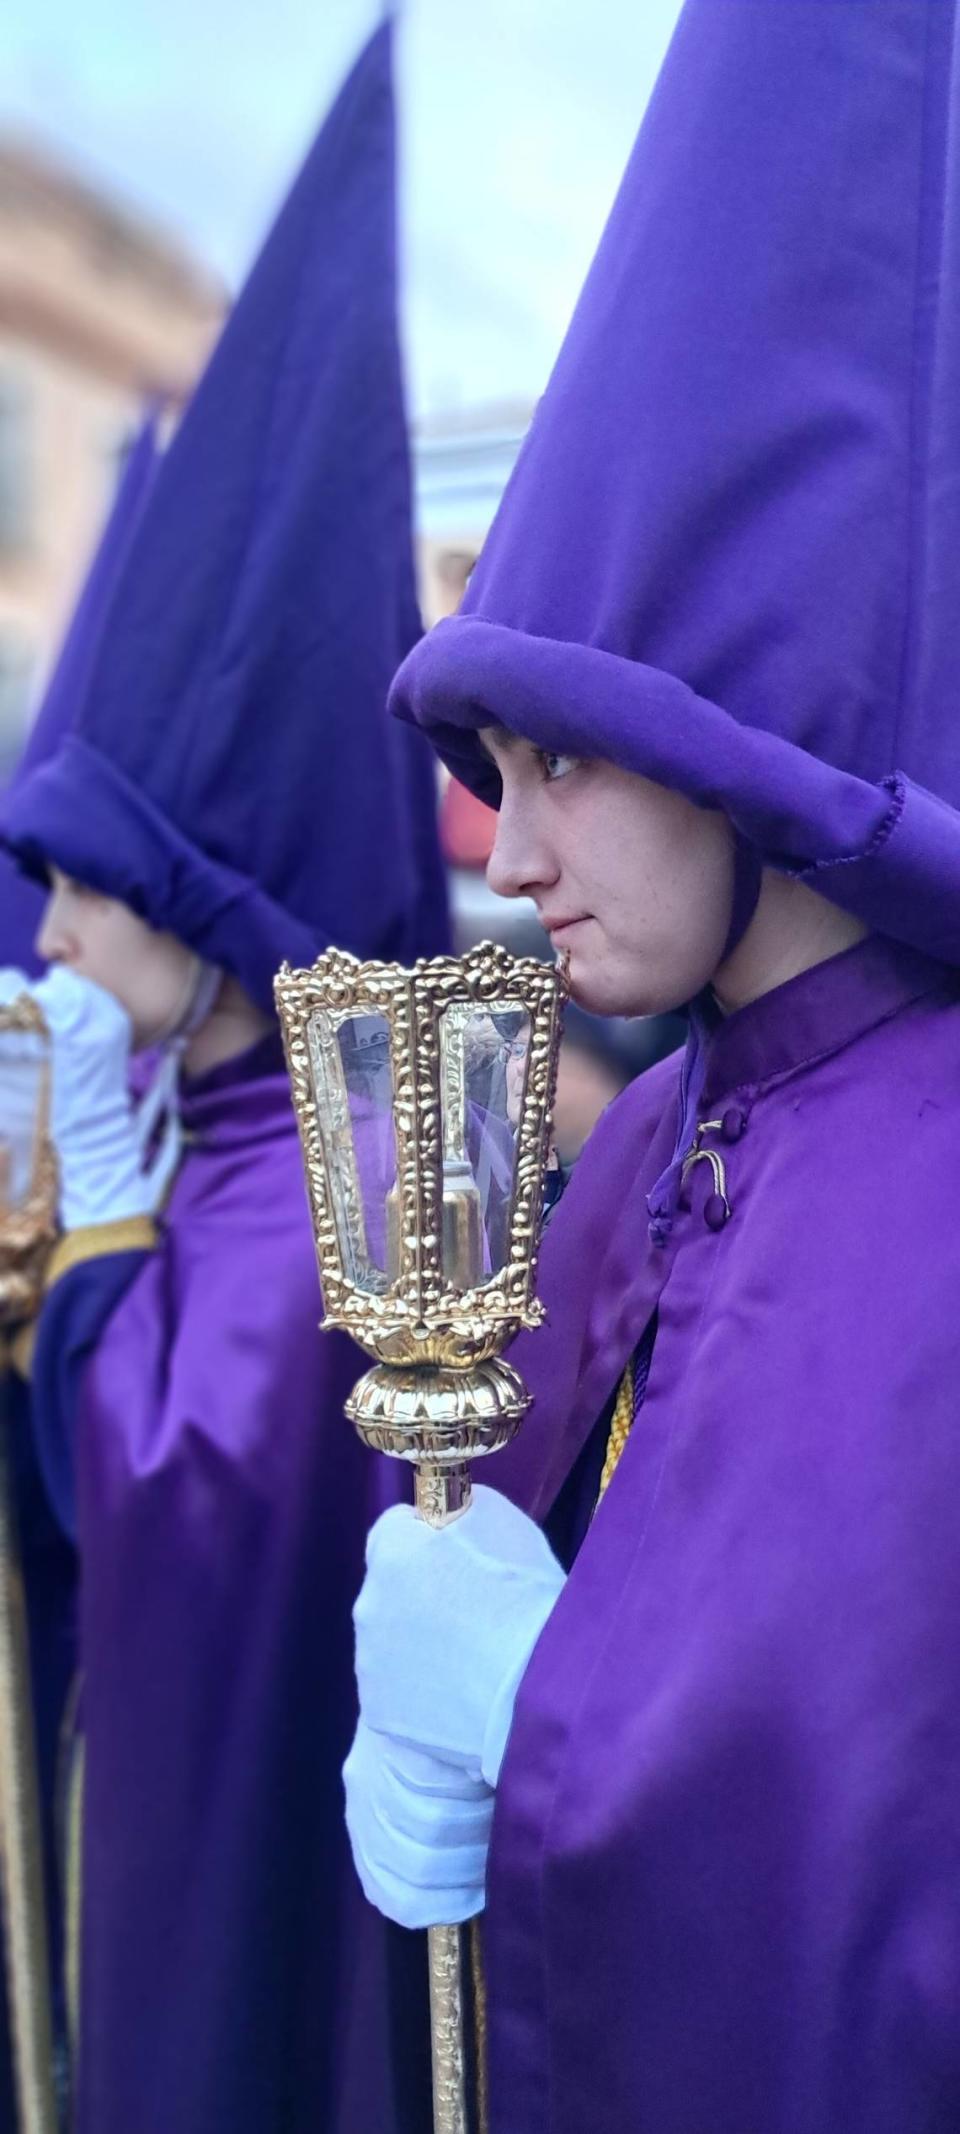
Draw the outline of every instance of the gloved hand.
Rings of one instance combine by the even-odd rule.
[[[362,1719],[345,1768],[348,1828],[360,1880],[369,1899],[402,1926],[456,1923],[481,1910],[493,1801],[519,1683],[535,1644],[566,1580],[539,1527],[496,1491],[478,1485],[469,1511],[448,1527],[433,1530],[407,1506],[395,1506],[378,1520],[367,1541],[367,1575],[355,1609],[357,1674]]]
[[[31,989],[48,1026],[52,1050],[52,1093],[51,1126],[60,1169],[60,1218],[64,1230],[149,1214],[155,1205],[154,1181],[141,1167],[141,1153],[128,1088],[131,1024],[127,1011],[105,989],[65,967],[55,966]]]

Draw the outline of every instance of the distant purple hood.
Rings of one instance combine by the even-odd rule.
[[[390,24],[380,26],[338,95],[249,277],[162,464],[126,558],[83,706],[65,746],[0,804],[0,833],[29,869],[50,858],[228,969],[272,1012],[272,979],[281,960],[308,961],[333,940],[361,955],[408,956],[445,947],[446,919],[430,750],[385,715],[389,679],[420,631],[413,568],[408,450],[396,321],[395,135]]]

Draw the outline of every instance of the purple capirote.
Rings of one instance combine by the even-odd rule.
[[[328,114],[235,305],[160,467],[121,571],[81,712],[58,753],[0,802],[0,834],[28,868],[53,860],[68,874],[120,900],[230,972],[271,1013],[273,977],[282,960],[305,964],[333,942],[363,956],[410,958],[446,947],[446,897],[435,824],[435,769],[429,748],[386,716],[389,678],[419,633],[411,529],[410,469],[396,317],[395,119],[392,80],[392,25],[384,21],[365,48]]]
[[[393,686],[394,709],[428,729],[448,764],[480,795],[497,802],[497,775],[476,742],[476,728],[492,719],[546,747],[607,757],[726,813],[768,862],[807,882],[875,928],[952,963],[960,960],[960,617],[954,574],[960,527],[960,211],[955,144],[958,95],[955,0],[721,0],[687,0],[594,265],[459,614],[438,625],[408,657]]]

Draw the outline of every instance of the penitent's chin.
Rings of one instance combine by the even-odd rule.
[[[582,1009],[599,1016],[612,1016],[646,1013],[646,1009],[627,1004],[630,990],[616,973],[588,956],[573,953],[569,957],[567,971],[571,997]]]
[[[675,996],[676,988],[665,982],[658,983],[654,973],[632,966],[625,970],[613,959],[592,958],[573,952],[569,964],[569,980],[571,996],[582,1008],[598,1016],[636,1018],[674,1012],[684,1002]]]

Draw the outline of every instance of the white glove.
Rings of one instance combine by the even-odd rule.
[[[367,1899],[391,1920],[408,1928],[460,1923],[483,1909],[486,1864],[495,1794],[483,1781],[470,1779],[459,1767],[373,1732],[361,1718],[344,1770],[347,1826],[358,1876]]]
[[[355,1609],[357,1674],[362,1720],[345,1769],[348,1826],[359,1876],[369,1900],[402,1925],[457,1923],[481,1909],[495,1785],[509,1734],[517,1688],[536,1642],[566,1580],[540,1529],[497,1491],[478,1485],[466,1515],[443,1529],[432,1529],[407,1506],[395,1506],[378,1520],[367,1541],[367,1575]]]
[[[144,1169],[128,1085],[132,1025],[128,1014],[115,997],[89,979],[58,965],[31,989],[45,1019],[50,1035],[53,1063],[51,1128],[60,1167],[60,1218],[64,1231],[149,1214],[155,1205],[154,1180]]]

